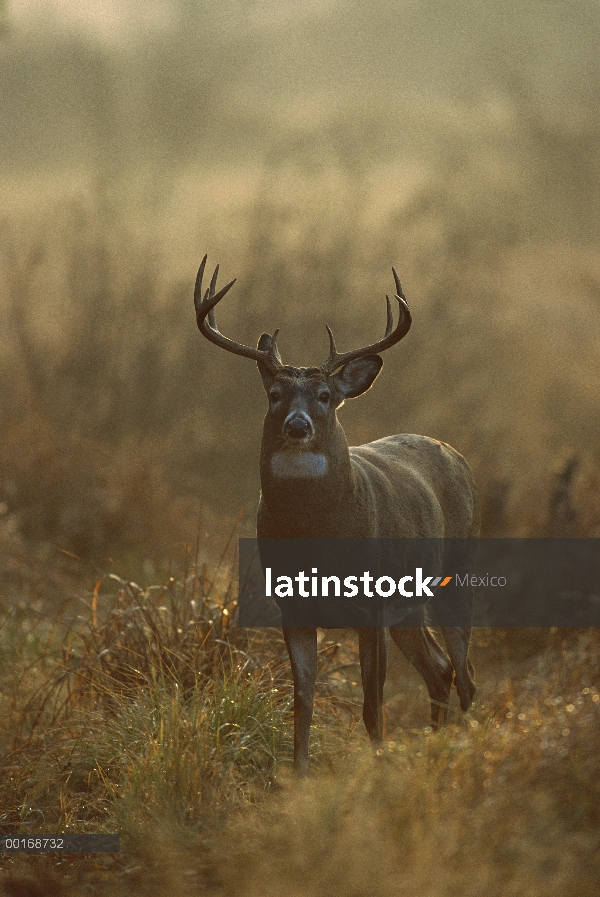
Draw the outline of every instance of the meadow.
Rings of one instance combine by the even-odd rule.
[[[35,51],[38,87],[59,69],[74,91],[71,111],[26,133],[38,156],[29,166],[2,163],[0,235],[0,418],[0,831],[121,832],[121,855],[0,856],[0,885],[10,897],[99,894],[372,895],[583,897],[598,893],[600,638],[596,630],[476,630],[472,650],[479,692],[473,709],[432,733],[423,685],[396,652],[389,663],[385,748],[373,755],[362,727],[355,637],[349,632],[323,631],[309,780],[292,779],[291,682],[281,633],[236,627],[236,541],[254,532],[264,394],[253,364],[212,347],[197,332],[192,305],[193,279],[204,252],[235,285],[219,312],[221,330],[244,344],[277,327],[284,362],[319,365],[327,355],[326,321],[341,350],[380,336],[395,265],[414,315],[411,333],[390,355],[374,389],[339,412],[351,445],[399,432],[421,433],[449,442],[466,456],[476,475],[485,537],[600,536],[598,412],[600,293],[599,215],[600,123],[594,104],[544,104],[518,83],[462,99],[394,93],[394,124],[385,90],[370,102],[321,92],[272,108],[267,91],[251,102],[225,65],[237,45],[212,45],[193,81],[173,74],[195,72],[195,42],[181,43],[177,69],[162,65],[179,43],[152,45],[166,95],[140,45],[132,59],[65,42],[7,48],[14,76],[5,95],[38,107],[26,74]],[[149,117],[135,121],[142,151],[125,125],[144,89]],[[78,135],[65,166],[57,161],[70,133]],[[82,107],[89,129],[68,130]],[[255,34],[241,69],[261,44]]]

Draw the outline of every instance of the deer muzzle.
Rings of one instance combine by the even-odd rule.
[[[283,434],[288,438],[300,440],[312,436],[314,431],[312,422],[306,413],[294,411],[285,419],[283,427]]]

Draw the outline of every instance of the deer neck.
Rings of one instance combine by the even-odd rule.
[[[279,535],[290,537],[318,537],[338,534],[339,518],[354,490],[354,481],[347,440],[341,425],[337,422],[330,439],[322,443],[317,440],[305,449],[287,449],[267,432],[263,432],[260,467],[263,503]]]

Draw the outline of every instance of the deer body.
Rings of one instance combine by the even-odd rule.
[[[256,360],[270,404],[264,420],[260,460],[261,494],[257,520],[258,538],[469,538],[477,535],[477,509],[472,474],[464,458],[448,445],[419,435],[393,435],[362,446],[350,447],[336,413],[346,400],[368,391],[384,364],[378,353],[399,341],[409,330],[411,319],[399,280],[394,272],[401,315],[394,330],[389,298],[385,338],[376,344],[338,355],[330,329],[330,356],[321,368],[295,368],[282,364],[276,345],[276,335],[262,334],[256,350],[233,342],[218,332],[213,309],[234,282],[215,293],[218,268],[203,299],[200,291],[206,257],[198,274],[195,296],[198,325],[206,337],[227,350]],[[443,628],[447,655],[429,629],[423,611],[415,627],[390,627],[391,638],[423,677],[430,695],[433,727],[443,721],[453,680],[456,686],[463,711],[469,708],[474,695],[473,669],[468,657],[470,628]],[[317,667],[317,630],[312,628],[283,628],[294,680],[294,763],[297,773],[306,774]],[[371,742],[379,745],[383,736],[383,693],[387,664],[387,631],[379,628],[359,629],[359,655],[364,696],[363,717]]]
[[[315,464],[316,474],[307,467],[291,477],[282,475],[283,466],[280,460],[273,471],[272,457],[276,452],[268,436],[264,436],[261,454],[261,497],[258,514],[258,537],[315,538],[436,538],[461,538],[472,534],[475,515],[475,500],[470,470],[461,455],[448,445],[426,437],[404,434],[387,437],[362,446],[348,447],[344,436],[342,446],[344,463],[328,463],[326,472]],[[433,475],[433,484],[424,475],[425,470]]]

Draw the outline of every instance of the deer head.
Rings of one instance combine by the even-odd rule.
[[[297,368],[283,364],[276,343],[279,330],[261,335],[256,348],[243,345],[221,334],[216,324],[215,307],[234,284],[235,279],[216,292],[219,266],[215,269],[209,287],[202,297],[202,283],[207,257],[201,263],[196,282],[194,297],[198,327],[207,339],[230,352],[256,360],[270,406],[265,417],[263,447],[266,440],[270,448],[271,473],[276,477],[303,479],[322,476],[329,470],[333,454],[332,449],[343,435],[336,413],[346,399],[357,397],[369,389],[380,372],[384,362],[379,354],[399,342],[411,327],[411,316],[397,273],[393,270],[400,314],[395,329],[390,299],[387,295],[387,323],[384,337],[378,342],[344,353],[338,353],[331,329],[327,324],[330,344],[330,355],[320,368]]]

